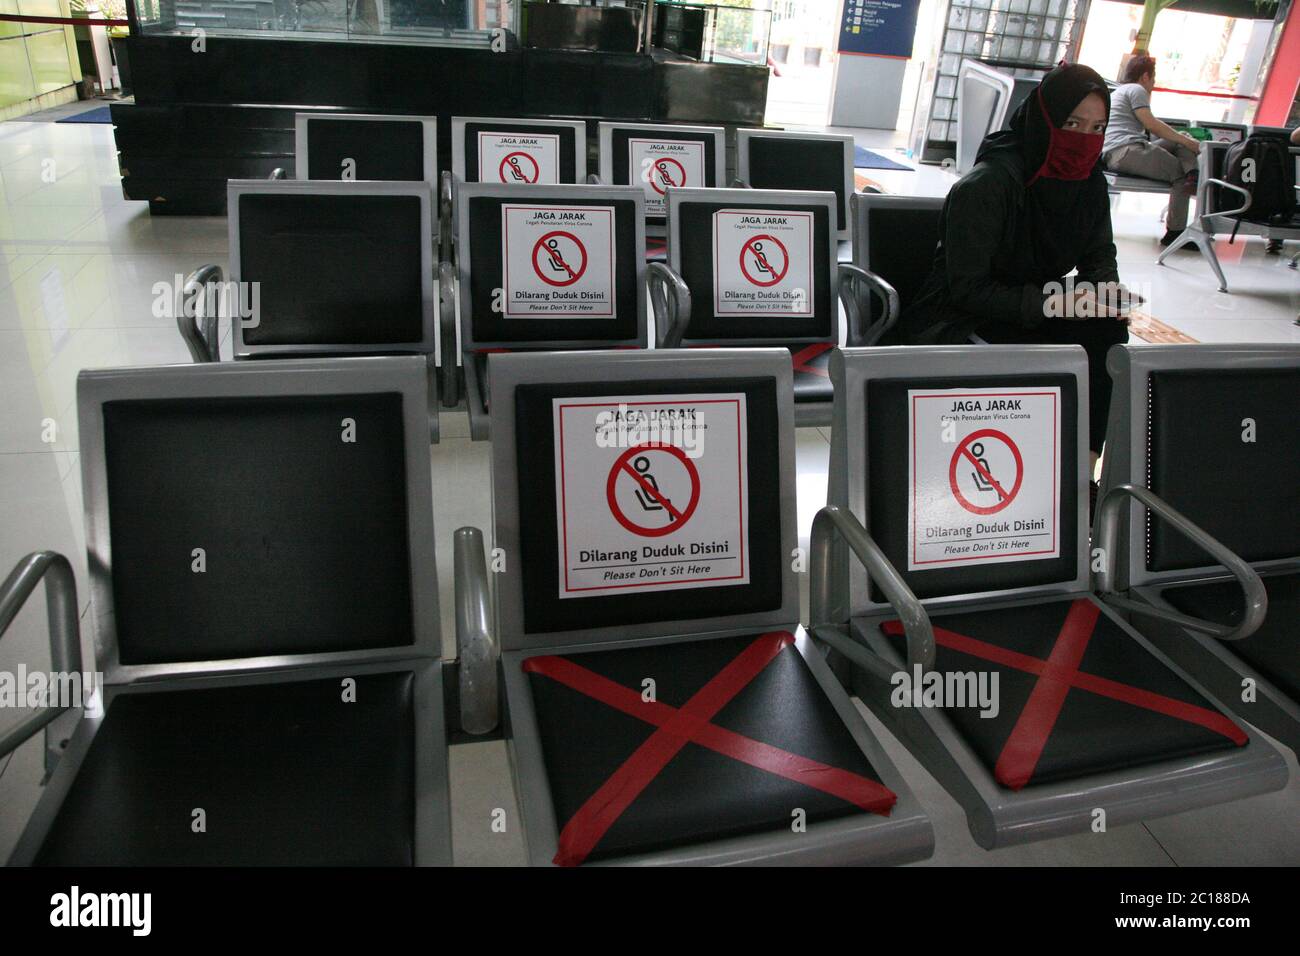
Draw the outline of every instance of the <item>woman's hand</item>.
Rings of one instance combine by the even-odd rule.
[[[1130,309],[1143,301],[1140,295],[1131,292],[1119,283],[1103,283],[1098,286],[1085,282],[1077,285],[1072,291],[1053,294],[1048,301],[1049,315],[1056,315],[1071,321],[1085,321],[1095,318],[1110,318],[1128,323]]]

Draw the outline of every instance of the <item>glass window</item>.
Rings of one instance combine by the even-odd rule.
[[[1150,51],[1157,61],[1156,90],[1152,96],[1152,109],[1155,114],[1202,121],[1248,122],[1253,114],[1254,100],[1261,80],[1256,69],[1243,76],[1242,63],[1259,55],[1267,45],[1272,26],[1269,20],[1240,19],[1210,14],[1185,12],[1175,7],[1160,12],[1151,38]],[[1106,77],[1118,77],[1123,55],[1132,46],[1128,38],[1139,25],[1141,8],[1113,0],[1093,0],[1078,58]]]

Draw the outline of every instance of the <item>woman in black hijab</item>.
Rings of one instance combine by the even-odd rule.
[[[939,244],[931,272],[899,322],[899,335],[908,343],[963,343],[974,333],[989,342],[1080,344],[1088,351],[1090,378],[1090,445],[1094,467],[1104,440],[1111,391],[1104,360],[1110,346],[1127,341],[1126,294],[1119,286],[1107,187],[1099,161],[1110,100],[1103,78],[1086,66],[1063,64],[1049,72],[1014,113],[1008,130],[992,133],[982,142],[974,168],[952,187],[941,214]],[[1063,278],[1077,267],[1072,284]]]

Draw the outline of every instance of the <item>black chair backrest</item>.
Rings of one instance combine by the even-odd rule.
[[[296,116],[297,177],[301,179],[328,180],[437,181],[436,118],[349,114],[314,114],[301,113]]]
[[[461,233],[461,290],[462,322],[468,317],[467,347],[505,347],[534,344],[561,347],[645,346],[648,323],[644,311],[644,231],[642,190],[637,186],[539,186],[528,189],[487,184],[462,186],[457,198]]]
[[[1078,436],[1080,408],[1076,377],[1071,374],[1017,374],[1009,362],[1006,374],[871,379],[866,385],[868,482],[867,502],[869,531],[918,598],[1036,587],[1071,581],[1078,575]],[[946,415],[958,422],[955,442],[935,444],[934,437]],[[926,485],[912,485],[923,474],[940,476],[929,498]],[[917,503],[918,514],[909,514],[909,501]],[[872,586],[875,601],[884,599]],[[913,464],[909,447],[919,456]]]
[[[645,192],[648,221],[657,227],[664,223],[666,189],[672,187],[719,187],[724,185],[725,167],[725,130],[721,127],[697,127],[661,124],[644,124],[608,122],[600,125],[600,165],[602,181],[618,185],[638,185]]]
[[[782,349],[678,350],[667,363],[653,351],[605,351],[540,354],[523,351],[493,357],[493,508],[498,543],[519,556],[498,581],[502,647],[545,644],[551,634],[561,643],[622,641],[635,637],[777,624],[798,611],[798,592],[788,553],[798,542],[794,525],[793,412],[789,355]]]
[[[1300,423],[1300,368],[1221,369],[1153,370],[1148,385],[1147,485],[1179,511],[1249,562],[1300,557]],[[1151,515],[1146,530],[1148,568],[1160,571],[1203,566],[1204,552]]]
[[[1252,125],[1248,128],[1249,135],[1257,133],[1287,137],[1292,133],[1294,128],[1270,126]]]
[[[255,288],[258,308],[254,322],[239,322],[234,339],[238,355],[264,349],[314,351],[377,351],[400,346],[402,351],[434,351],[432,274],[431,195],[426,183],[321,183],[297,181],[230,182],[228,189],[231,209],[231,272],[251,298]]]
[[[453,134],[459,141],[454,144],[453,169],[463,155],[463,170],[455,169],[464,182],[546,185],[560,183],[576,184],[584,181],[586,173],[586,137],[573,122],[558,122],[551,124],[504,119],[475,118],[453,120]]]
[[[931,270],[940,237],[939,223],[943,205],[943,198],[864,195],[854,198],[860,208],[855,211],[854,257],[857,264],[883,278],[893,286],[899,295],[900,307],[905,308],[912,302]]]
[[[380,393],[114,401],[102,408],[116,636],[122,665],[141,665],[395,647],[414,643],[408,520],[407,477],[402,394]],[[350,422],[355,441],[342,440]]]
[[[839,314],[834,255],[835,214],[831,194],[792,191],[684,189],[668,191],[669,259],[692,293],[691,317],[683,341],[699,343],[771,343],[839,341]]]
[[[848,237],[848,200],[854,189],[852,169],[855,146],[851,137],[828,134],[787,133],[768,130],[739,130],[738,135],[738,172],[748,185],[757,189],[820,191],[834,192],[836,199],[836,231],[843,239]]]

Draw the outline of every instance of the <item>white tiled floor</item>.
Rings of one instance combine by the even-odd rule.
[[[81,368],[185,362],[188,356],[170,319],[154,317],[152,286],[211,260],[226,265],[226,225],[223,219],[150,218],[146,206],[121,199],[111,126],[13,121],[0,124],[0,574],[30,550],[54,548],[69,556],[78,570],[86,660],[91,659],[75,406],[75,377]],[[1080,836],[989,855],[972,844],[959,807],[871,716],[867,718],[935,820],[939,863],[1064,864],[1300,863],[1300,789],[1292,756],[1292,785],[1280,793],[1093,836]],[[1151,312],[1202,341],[1296,341],[1300,332],[1293,323],[1300,304],[1300,273],[1287,268],[1285,257],[1265,257],[1260,240],[1219,245],[1234,295],[1217,293],[1208,268],[1190,253],[1164,269],[1153,266],[1161,198],[1127,196],[1119,203],[1115,223],[1124,279],[1150,284]],[[454,830],[457,860],[464,863],[521,863],[524,854],[517,826],[495,835],[489,825],[493,809],[505,808],[508,820],[518,820],[502,743],[456,747],[452,754]],[[442,442],[431,450],[445,649],[452,653],[450,543],[452,530],[465,524],[488,525],[487,445],[469,442],[463,415],[444,419]],[[40,748],[31,743],[0,768],[0,860],[7,856],[38,791]],[[805,544],[813,515],[825,498],[829,430],[803,429],[797,447],[800,536]],[[43,607],[36,601],[23,611],[0,647],[0,669],[47,666]],[[942,195],[952,178],[935,167],[870,174],[892,192]],[[856,131],[861,144],[898,159],[896,134]],[[52,443],[42,440],[49,419],[57,428]],[[0,723],[8,727],[18,715],[9,712]]]

